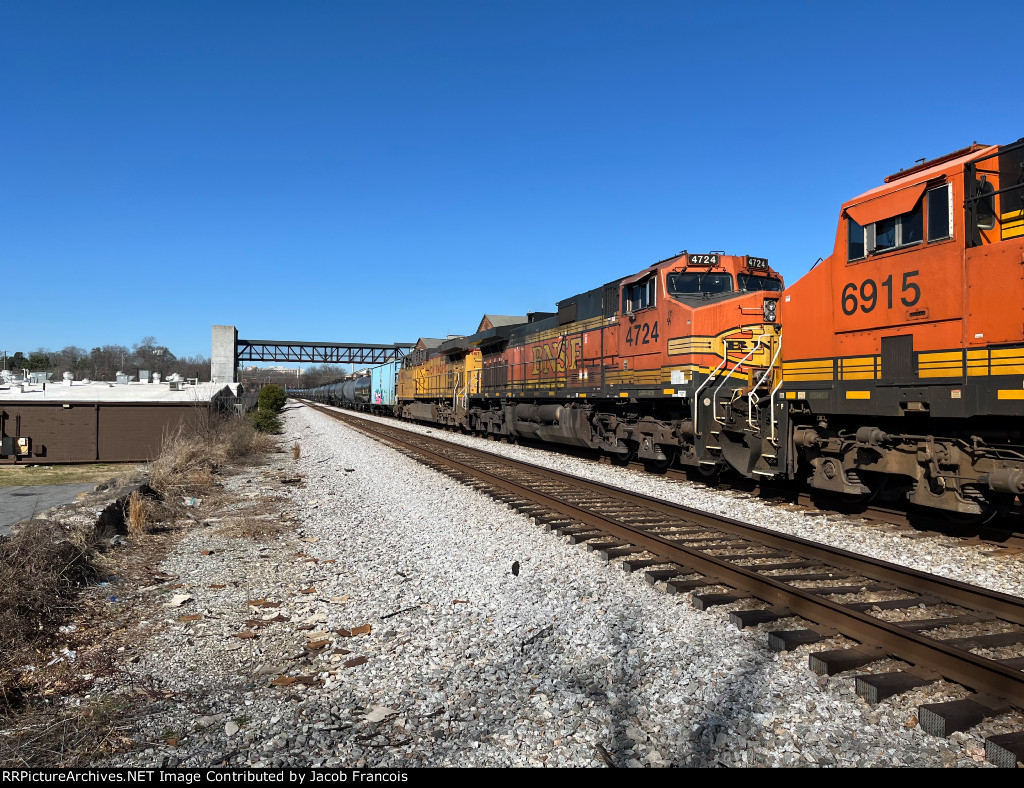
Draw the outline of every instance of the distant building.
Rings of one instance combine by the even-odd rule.
[[[485,314],[482,319],[475,333],[479,333],[483,331],[498,327],[517,325],[529,322],[527,316],[513,316]]]

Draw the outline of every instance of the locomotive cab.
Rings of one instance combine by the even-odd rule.
[[[974,145],[891,175],[879,186],[842,205],[833,254],[784,293],[782,307],[785,336],[783,364],[788,475],[807,479],[813,487],[851,496],[882,496],[970,516],[989,514],[1009,506],[1024,489],[1024,450],[1020,419],[1024,397],[1024,268],[1024,140],[1007,146]]]

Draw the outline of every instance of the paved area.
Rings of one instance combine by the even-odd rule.
[[[91,490],[95,487],[94,483],[51,485],[0,487],[0,536],[6,536],[10,531],[12,525],[35,516],[54,506],[71,502],[82,492]]]

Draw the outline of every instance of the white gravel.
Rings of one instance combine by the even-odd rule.
[[[144,647],[134,672],[175,697],[154,703],[135,734],[152,745],[116,759],[116,766],[283,766],[410,767],[603,766],[608,758],[617,766],[843,766],[984,767],[984,736],[1007,731],[1010,718],[999,718],[946,739],[929,736],[916,723],[919,704],[965,697],[964,689],[940,682],[871,707],[855,694],[852,674],[821,678],[807,669],[807,653],[852,644],[840,639],[778,655],[766,647],[765,631],[799,626],[794,620],[741,631],[728,624],[728,606],[699,613],[685,595],[671,596],[542,530],[527,518],[301,405],[286,411],[284,445],[301,444],[300,460],[282,460],[289,471],[306,475],[305,488],[289,487],[288,513],[301,523],[297,533],[270,543],[223,538],[212,528],[194,530],[160,568],[177,575],[192,601],[143,626]],[[837,518],[809,517],[745,497],[529,449],[446,433],[446,437],[762,525],[1018,595],[1024,587],[1021,560],[951,545],[949,539],[907,539]],[[234,639],[249,617],[289,616],[289,620],[260,628],[258,639]],[[263,477],[230,482],[256,496],[274,494]],[[270,681],[282,675],[318,677],[324,685],[272,686]],[[308,638],[333,641],[322,653],[302,648]],[[246,603],[259,597],[283,602],[280,608],[258,608]],[[335,631],[369,624],[371,632],[346,638]],[[202,614],[199,621],[179,622],[182,612]],[[367,661],[345,667],[356,656]]]

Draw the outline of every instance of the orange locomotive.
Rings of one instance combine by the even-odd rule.
[[[398,377],[396,414],[514,440],[525,438],[601,449],[621,463],[635,457],[662,468],[674,463],[710,474],[728,467],[746,476],[793,479],[853,498],[881,497],[971,517],[986,516],[1012,507],[1024,490],[1024,166],[1024,139],[1007,146],[975,145],[885,178],[885,184],[843,204],[833,253],[787,290],[763,257],[679,253],[636,274],[559,302],[557,313],[535,314],[514,325],[491,326],[407,356]]]
[[[843,204],[833,254],[785,291],[779,312],[784,328],[782,363],[784,382],[772,405],[780,433],[780,474],[807,479],[813,487],[858,496],[882,496],[967,515],[983,515],[1010,506],[1024,488],[1024,272],[1024,142],[1004,146],[975,145],[885,178],[885,184]]]
[[[751,405],[769,396],[778,383],[771,363],[778,359],[776,308],[784,284],[765,258],[681,252],[638,273],[559,302],[557,313],[532,314],[528,322],[491,328],[410,355],[399,375],[396,410],[400,416],[441,423],[512,440],[523,438],[601,449],[622,463],[637,457],[659,468],[675,462],[711,473],[729,464],[749,470],[763,453],[758,418],[771,418],[770,410],[761,415]],[[749,405],[747,426],[738,439],[722,433],[723,411],[726,403]]]

